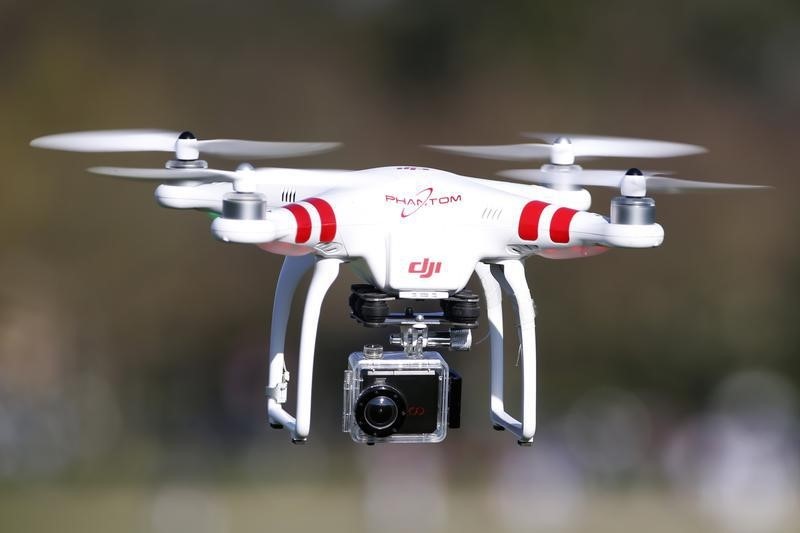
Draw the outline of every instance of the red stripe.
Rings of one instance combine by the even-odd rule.
[[[337,224],[335,214],[333,209],[328,202],[320,198],[310,198],[305,201],[314,206],[319,214],[321,222],[320,242],[330,242],[334,240],[337,229]]]
[[[518,234],[521,239],[534,241],[538,239],[538,230],[540,218],[543,211],[549,204],[539,201],[531,201],[524,206],[519,221]]]
[[[572,219],[577,212],[576,210],[562,207],[562,208],[557,209],[553,215],[550,226],[550,239],[555,243],[568,243],[570,239],[569,230],[570,224]]]
[[[284,207],[291,212],[295,219],[297,226],[297,230],[295,240],[296,243],[304,243],[309,240],[311,233],[311,219],[309,214],[305,207],[297,204],[289,204]]]

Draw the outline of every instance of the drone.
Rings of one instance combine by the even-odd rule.
[[[512,433],[520,445],[531,445],[536,427],[536,350],[534,302],[525,276],[524,261],[533,256],[554,259],[585,258],[617,248],[653,248],[663,244],[664,228],[656,222],[655,202],[647,193],[674,193],[699,190],[757,189],[763,186],[687,180],[638,170],[600,170],[580,167],[575,161],[586,158],[666,158],[703,153],[705,148],[683,143],[615,137],[546,133],[523,133],[529,142],[507,145],[473,146],[432,145],[428,148],[459,155],[518,162],[547,161],[541,167],[500,171],[503,180],[469,177],[427,167],[403,165],[352,171],[254,167],[243,162],[234,170],[210,169],[202,154],[241,161],[311,155],[337,148],[339,143],[261,142],[229,139],[199,140],[192,133],[157,130],[111,130],[48,135],[31,141],[33,147],[83,152],[166,152],[174,155],[163,168],[92,167],[92,173],[156,182],[155,200],[163,207],[210,211],[214,216],[211,233],[223,242],[253,244],[266,251],[285,256],[276,287],[269,344],[267,415],[271,427],[288,429],[293,443],[306,443],[310,430],[313,368],[321,304],[345,262],[365,283],[353,285],[349,301],[352,319],[367,327],[396,327],[388,342],[395,350],[373,343],[350,355],[343,382],[343,430],[359,443],[439,442],[460,423],[461,378],[434,347],[469,351],[480,314],[480,298],[464,287],[476,273],[484,296],[490,343],[490,419],[494,428]],[[509,297],[514,308],[522,383],[519,419],[509,413],[504,398],[504,336],[503,295]],[[290,379],[285,361],[287,328],[292,300],[302,277],[313,271],[305,302],[299,342],[295,415],[286,410]],[[609,216],[590,212],[591,197],[585,186],[620,189],[611,202]],[[441,311],[420,312],[413,308],[437,300]]]

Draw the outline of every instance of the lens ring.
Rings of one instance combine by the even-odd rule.
[[[354,413],[357,424],[366,434],[376,437],[386,437],[398,432],[405,420],[406,414],[406,401],[402,394],[395,388],[388,385],[376,385],[363,390],[357,400],[354,407]]]

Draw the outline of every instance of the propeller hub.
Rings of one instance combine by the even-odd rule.
[[[623,196],[633,198],[643,198],[646,194],[646,184],[647,178],[643,175],[642,171],[636,168],[630,168],[620,182],[620,192]]]
[[[541,171],[548,174],[548,178],[552,176],[552,180],[547,181],[544,186],[557,190],[570,191],[580,190],[580,186],[574,183],[572,179],[583,170],[581,166],[573,164],[569,165],[545,164],[540,167]]]
[[[575,162],[575,155],[572,143],[567,137],[559,137],[552,143],[550,162],[555,165],[573,165]]]
[[[175,144],[175,155],[177,160],[182,161],[189,161],[198,160],[200,153],[197,138],[190,131],[183,131],[178,137]]]
[[[247,162],[243,162],[237,166],[236,172],[240,179],[235,179],[233,183],[233,187],[236,192],[243,193],[257,193],[257,184],[250,174],[255,169],[253,165]]]

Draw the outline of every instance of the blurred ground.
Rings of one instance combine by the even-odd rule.
[[[287,490],[261,486],[168,486],[149,491],[142,488],[82,489],[75,491],[21,491],[0,502],[0,510],[14,517],[5,525],[9,531],[103,532],[112,529],[121,533],[144,531],[195,531],[199,533],[223,531],[250,532],[285,529],[308,531],[324,527],[326,531],[373,531],[379,529],[398,531],[430,530],[430,521],[410,511],[401,522],[371,522],[363,517],[364,495],[360,487],[345,486],[334,492],[320,487],[291,487]],[[504,522],[487,503],[487,495],[480,487],[472,486],[450,492],[437,525],[447,524],[448,531],[482,531],[557,530],[567,532],[593,531],[598,533],[647,530],[656,533],[682,531],[687,533],[714,531],[714,523],[699,515],[689,502],[658,491],[640,490],[633,492],[592,494],[582,514],[564,524],[544,524],[535,520]],[[786,525],[770,531],[792,532],[798,518],[797,512],[787,517]]]
[[[798,186],[794,168],[800,130],[800,9],[796,2],[700,1],[522,2],[354,0],[294,2],[56,2],[0,1],[0,153],[5,169],[0,197],[0,291],[0,530],[248,531],[300,511],[302,529],[484,530],[495,522],[506,528],[618,531],[789,531],[796,522],[800,483],[797,388],[800,384]],[[37,136],[53,132],[124,127],[190,128],[202,137],[344,141],[345,150],[317,158],[264,164],[350,169],[409,162],[487,178],[509,165],[428,153],[419,144],[517,143],[520,130],[553,130],[672,139],[709,146],[705,156],[657,162],[652,168],[691,178],[774,185],[768,193],[658,197],[658,220],[667,229],[664,247],[650,251],[618,251],[582,261],[529,261],[527,267],[537,304],[541,421],[536,447],[524,450],[488,427],[488,346],[447,357],[465,378],[464,427],[438,446],[364,450],[340,433],[340,387],[346,354],[389,333],[363,330],[347,318],[345,301],[354,276],[346,273],[327,297],[319,340],[311,442],[301,449],[264,427],[263,392],[271,298],[281,260],[253,248],[213,242],[205,215],[161,210],[152,201],[152,186],[86,175],[91,165],[161,165],[158,155],[94,156],[35,151],[26,144]],[[594,210],[605,214],[612,192],[594,195]],[[642,162],[610,160],[599,165],[631,166]]]

